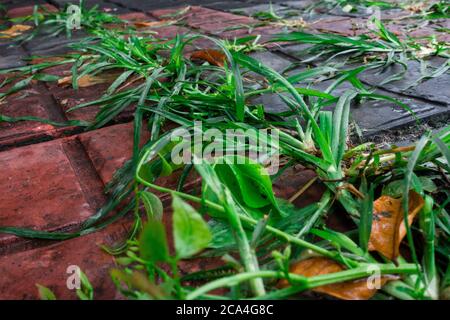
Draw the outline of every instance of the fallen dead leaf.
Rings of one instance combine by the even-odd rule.
[[[373,217],[372,228],[369,243],[369,251],[377,251],[387,258],[393,260],[399,255],[399,248],[402,240],[406,234],[406,230],[403,213],[402,202],[402,198],[396,199],[389,196],[382,196],[375,201],[374,200],[373,211]],[[424,201],[422,197],[417,193],[413,191],[409,191],[408,218],[408,224],[411,225],[415,217],[423,207]]]
[[[312,291],[326,294],[344,300],[368,300],[376,293],[377,289],[368,286],[368,281],[366,277],[362,279],[354,280],[320,286],[312,289]],[[292,273],[308,277],[312,277],[326,274],[330,274],[346,270],[340,264],[331,259],[320,257],[315,257],[300,261],[291,266],[290,271]],[[397,277],[387,276],[382,276],[380,279],[380,284],[381,288],[387,281],[397,279]],[[279,282],[279,287],[284,288],[290,286],[287,280],[284,279]]]
[[[109,74],[104,74],[97,76],[85,75],[78,79],[78,86],[81,87],[87,87],[92,86],[98,84],[106,83],[114,81],[117,78],[118,74],[114,73],[107,73]],[[58,85],[68,85],[72,83],[72,76],[65,76],[67,77],[60,78],[58,81]]]
[[[213,65],[223,67],[226,59],[226,57],[224,53],[218,50],[212,49],[203,49],[205,50],[200,50],[194,51],[191,55],[191,60],[199,60],[206,61]]]
[[[405,9],[414,13],[419,13],[423,11],[426,7],[427,3],[425,2],[421,2],[423,3],[418,3],[410,5],[405,6],[404,9]]]
[[[135,27],[138,28],[154,27],[158,27],[165,26],[173,24],[177,22],[176,20],[163,20],[161,21],[134,21],[132,22]]]
[[[0,38],[3,39],[12,38],[20,35],[24,32],[32,28],[31,26],[27,25],[16,24],[16,25],[11,26],[9,29],[3,30],[0,31]]]
[[[280,20],[282,21],[273,22],[272,25],[281,27],[298,28],[304,28],[308,26],[308,22],[307,24],[303,19],[304,18],[301,18],[297,19],[286,19]]]

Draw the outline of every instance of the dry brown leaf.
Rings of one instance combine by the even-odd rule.
[[[178,21],[174,20],[163,20],[161,21],[134,21],[132,22],[135,27],[138,28],[155,27],[159,27],[173,24]]]
[[[199,60],[206,61],[213,65],[223,67],[226,59],[226,57],[224,53],[218,50],[212,49],[203,49],[205,50],[200,50],[194,51],[191,55],[191,60]]]
[[[399,250],[400,244],[406,233],[406,228],[404,222],[402,203],[402,199],[396,199],[389,196],[381,196],[374,202],[373,209],[373,217],[372,228],[369,243],[369,251],[377,251],[387,258],[393,260],[399,255]],[[409,191],[408,218],[408,224],[411,225],[415,217],[423,207],[424,201],[422,197],[417,193],[413,191]]]
[[[106,83],[114,81],[117,77],[119,75],[115,73],[111,73],[109,74],[104,74],[97,76],[85,75],[78,79],[78,86],[81,87],[87,87],[92,86],[98,84]],[[58,85],[68,85],[72,83],[72,76],[65,76],[67,77],[60,78],[58,81]]]
[[[12,26],[8,29],[4,30],[0,30],[0,38],[4,39],[8,38],[12,38],[20,35],[24,32],[32,28],[31,26],[27,25],[25,25],[17,24]]]
[[[422,12],[426,8],[427,4],[426,2],[421,2],[423,3],[418,3],[405,6],[405,9],[410,11],[414,13],[418,13]]]
[[[375,288],[369,288],[366,277],[361,279],[319,286],[311,290],[313,291],[326,294],[344,300],[368,300],[376,293],[377,289]],[[290,271],[292,273],[307,277],[311,277],[344,271],[345,269],[338,263],[331,259],[320,257],[314,257],[298,262],[291,266]],[[384,276],[380,278],[380,285],[383,286],[388,281],[396,278]],[[284,288],[290,286],[287,280],[284,279],[279,282],[279,287]]]
[[[275,26],[283,27],[296,28],[304,28],[308,26],[308,23],[303,20],[303,18],[298,18],[300,19],[284,19],[280,21],[271,23]]]

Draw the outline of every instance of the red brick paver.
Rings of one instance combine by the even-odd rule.
[[[116,170],[120,168],[125,162],[131,158],[133,149],[133,128],[132,123],[116,125],[79,135],[80,140],[99,175],[104,184],[110,182]],[[167,177],[162,177],[158,178],[157,183],[170,188],[175,188],[179,180],[180,171]],[[198,183],[198,179],[192,175],[185,185],[186,191],[192,188]],[[141,139],[141,146],[149,139],[149,132],[143,129]],[[162,194],[156,193],[162,196]]]
[[[133,144],[133,128],[132,123],[116,125],[85,133],[80,135],[80,140],[84,147],[94,166],[102,180],[106,184],[111,180],[115,171],[123,165],[132,156]],[[148,140],[149,136],[146,130],[141,141],[144,142]]]
[[[68,277],[74,274],[66,272],[70,266],[77,266],[85,273],[93,286],[95,299],[112,299],[117,298],[117,292],[109,274],[110,270],[115,266],[113,257],[101,249],[100,245],[112,246],[125,239],[128,229],[126,225],[121,223],[117,223],[101,231],[83,237],[61,242],[45,247],[3,256],[0,256],[0,299],[39,299],[36,283],[50,288],[54,292],[58,299],[77,299],[75,291],[68,289],[67,284]]]
[[[93,121],[97,112],[101,109],[95,105],[80,109],[68,112],[69,109],[75,107],[80,104],[90,102],[100,98],[109,86],[108,84],[98,84],[88,87],[79,88],[77,91],[71,87],[60,87],[55,85],[50,88],[53,96],[69,120],[74,120]]]
[[[86,192],[91,192],[95,190],[83,190],[82,186],[86,181],[80,182],[77,172],[68,156],[67,152],[70,147],[63,139],[18,148],[0,153],[0,178],[2,182],[0,186],[0,226],[11,226],[32,228],[38,230],[54,230],[76,225],[80,223],[96,211],[91,206]],[[0,235],[0,240],[11,240],[11,236]]]
[[[32,15],[34,11],[34,7],[35,6],[31,5],[30,6],[20,7],[14,8],[7,10],[6,15],[9,18],[15,18],[27,16]],[[47,11],[56,12],[57,8],[55,6],[48,4],[44,4],[40,7],[44,7]],[[42,10],[39,11],[42,12]]]
[[[309,28],[314,31],[318,31],[322,33],[335,33],[348,36],[355,36],[363,34],[370,32],[367,27],[367,19],[336,17],[331,18],[321,19],[310,24]]]
[[[218,34],[229,28],[239,25],[245,25],[250,26],[259,23],[259,21],[252,18],[233,14],[196,6],[193,6],[186,10],[182,8],[155,10],[150,12],[151,15],[161,20],[174,19],[181,21],[191,28],[197,29],[205,33],[214,34]],[[184,12],[181,14],[177,13]]]
[[[52,131],[55,129],[52,125],[29,121],[23,121],[14,123],[2,122],[0,124],[0,149],[16,144],[19,144],[25,141],[42,139]],[[36,91],[34,91],[34,95],[32,92],[27,98],[17,94],[13,96],[8,97],[4,102],[0,104],[0,113],[5,116],[13,117],[32,116],[47,119],[51,118],[50,113],[45,103],[38,95]],[[33,92],[33,87],[28,91]]]

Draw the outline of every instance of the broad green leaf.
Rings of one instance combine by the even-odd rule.
[[[259,219],[264,213],[254,209],[261,209],[270,205],[281,213],[273,193],[271,179],[264,167],[248,158],[240,156],[227,156],[220,159],[225,163],[214,164],[214,169],[222,183],[228,188],[233,195],[242,205],[246,207],[253,217]]]
[[[142,201],[144,205],[147,215],[148,219],[153,219],[160,220],[162,219],[163,211],[163,206],[161,200],[154,194],[150,192],[146,191],[141,191],[139,194],[140,198]]]
[[[172,204],[173,210],[173,228],[174,240],[177,257],[182,258],[190,257],[194,255],[207,247],[211,240],[212,236],[207,224],[200,215],[194,208],[177,196],[173,194],[173,200]]]
[[[244,203],[251,208],[260,208],[267,205],[274,200],[272,188],[272,183],[270,177],[267,173],[264,173],[264,168],[259,164],[252,162],[249,158],[241,159],[237,159],[241,157],[224,157],[225,164],[219,164],[215,166],[215,170],[218,174],[218,176],[226,182],[226,175],[231,173],[235,178],[237,183],[236,185],[240,190]],[[230,190],[233,190],[233,186],[226,184]],[[239,161],[245,162],[247,163],[239,163]]]
[[[169,259],[169,253],[165,228],[162,222],[155,219],[151,219],[145,225],[139,238],[139,248],[140,254],[142,258],[153,263],[160,262],[167,262]]]
[[[169,176],[172,174],[173,170],[173,169],[170,163],[166,160],[164,156],[160,155],[161,163],[161,169],[160,176],[165,177],[165,176]]]

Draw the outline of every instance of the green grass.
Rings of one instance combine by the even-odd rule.
[[[334,34],[314,34],[296,31],[277,36],[271,41],[286,41],[307,44],[307,48],[299,52],[299,56],[308,56],[307,62],[316,63],[323,65],[328,65],[352,72],[363,72],[374,70],[381,73],[389,67],[395,65],[400,66],[401,71],[386,78],[378,85],[384,85],[403,78],[407,71],[409,61],[417,61],[423,65],[422,77],[409,85],[405,90],[417,85],[424,80],[439,76],[448,71],[450,60],[449,52],[447,43],[440,43],[433,39],[424,44],[414,39],[401,40],[393,33],[378,19],[372,18],[375,29],[370,31],[375,37],[364,35],[351,37]],[[446,59],[439,67],[427,69],[427,59],[433,56],[440,56]],[[357,69],[351,69],[354,64],[358,64]],[[362,69],[359,64],[365,64]]]
[[[31,238],[63,240],[95,232],[128,214],[134,215],[135,222],[127,241],[107,250],[116,256],[121,267],[110,272],[122,295],[134,299],[285,299],[321,285],[364,278],[370,275],[367,266],[378,267],[382,274],[399,275],[399,279],[384,286],[375,298],[422,299],[437,298],[448,290],[448,263],[450,223],[448,202],[450,127],[435,134],[428,133],[413,146],[404,148],[382,148],[372,143],[357,145],[351,142],[350,116],[352,107],[369,99],[384,99],[410,110],[408,106],[392,98],[376,94],[357,79],[360,73],[372,68],[381,68],[413,58],[416,49],[400,40],[378,23],[378,40],[361,37],[354,38],[325,34],[314,35],[299,32],[278,36],[273,40],[294,41],[311,44],[310,53],[326,57],[331,63],[340,55],[351,55],[354,62],[368,55],[375,56],[368,65],[356,68],[333,64],[315,66],[308,63],[310,68],[287,77],[246,54],[256,47],[253,37],[232,43],[200,35],[180,36],[165,42],[150,35],[138,36],[132,31],[128,34],[93,25],[88,38],[72,46],[76,51],[57,64],[71,64],[74,89],[81,76],[117,72],[117,76],[99,99],[78,105],[67,112],[96,106],[101,108],[91,123],[78,123],[90,130],[108,125],[126,108],[134,108],[133,157],[116,172],[106,190],[110,196],[106,205],[82,224],[76,232],[46,232],[8,226],[0,226],[0,232]],[[222,163],[201,161],[192,165],[172,164],[170,155],[175,145],[170,136],[174,129],[168,129],[168,123],[186,128],[192,137],[200,133],[194,131],[194,121],[202,121],[203,129],[215,128],[223,132],[228,129],[270,129],[281,137],[277,150],[284,161],[280,173],[272,176],[264,174],[264,164],[250,161],[240,164],[233,163],[234,158],[224,157]],[[385,192],[396,192],[403,196],[404,205],[411,188],[427,200],[418,220],[409,228],[404,245],[412,258],[399,257],[394,263],[368,251],[373,201]],[[289,168],[300,164],[313,170],[326,190],[319,201],[301,208],[274,195],[272,184]],[[290,272],[289,267],[293,262],[311,254],[326,257],[346,266],[345,271],[307,278]],[[226,59],[223,67],[193,62],[184,56],[185,50],[199,38],[205,39],[223,52]],[[31,80],[56,81],[44,72],[56,62],[12,69],[22,77],[3,98],[28,86]],[[252,103],[252,98],[267,93],[279,94],[290,111],[283,117],[264,111],[264,106]],[[193,258],[222,260],[222,265],[185,276],[179,272],[180,261]],[[325,222],[328,215],[347,215],[353,227],[345,232],[330,231]],[[179,186],[172,189],[157,183],[158,177],[181,174]],[[172,213],[173,251],[169,250],[169,242],[161,217]],[[202,185],[194,191],[184,191],[185,183],[193,172],[202,178]],[[332,78],[332,85],[325,91],[311,90],[311,83]],[[84,279],[85,290],[78,293],[84,299],[92,299],[92,289],[88,280]],[[171,195],[171,206],[162,204],[155,191]],[[1,117],[2,121],[34,120],[54,124],[45,119]],[[332,93],[344,83],[352,88],[337,97]],[[279,279],[287,279],[292,286],[282,289],[276,287]],[[147,130],[151,136],[148,141],[141,141],[141,130]],[[43,297],[52,298],[52,294],[40,286]],[[219,295],[210,293],[218,288],[228,288]],[[240,147],[249,152],[250,145],[245,143]],[[334,105],[332,112],[322,109]],[[355,189],[362,197],[355,196]]]

